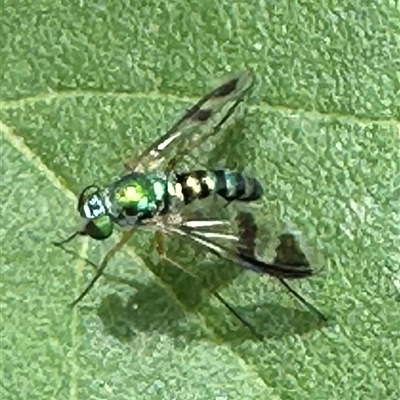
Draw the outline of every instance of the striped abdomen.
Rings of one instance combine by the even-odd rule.
[[[187,204],[195,200],[207,197],[213,194],[217,194],[228,201],[251,201],[259,199],[262,195],[263,191],[259,181],[254,178],[243,175],[240,173],[227,170],[214,170],[210,171],[202,170],[198,170],[187,173],[176,173],[176,183],[180,185],[182,190],[182,194],[185,204]]]

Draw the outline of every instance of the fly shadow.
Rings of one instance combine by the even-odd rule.
[[[259,341],[245,326],[238,324],[236,320],[232,319],[223,307],[217,307],[217,303],[211,304],[204,295],[202,304],[189,308],[186,303],[178,302],[164,289],[154,282],[146,285],[126,300],[116,292],[103,298],[97,312],[102,321],[107,333],[122,341],[134,340],[138,332],[166,334],[185,343],[192,341],[211,340],[209,331],[213,331],[220,341],[228,343],[246,340]],[[303,335],[311,331],[319,329],[324,326],[323,322],[310,312],[280,305],[276,303],[266,301],[248,306],[242,306],[234,305],[236,311],[246,318],[259,333],[266,339],[280,339],[294,335]],[[190,318],[188,314],[193,314],[194,318]],[[193,293],[188,289],[188,296]],[[195,318],[198,313],[200,318]]]

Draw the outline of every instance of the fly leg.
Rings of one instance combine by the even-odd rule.
[[[163,259],[177,268],[181,270],[185,273],[191,276],[198,281],[199,277],[189,271],[185,269],[177,262],[171,259],[166,255],[165,246],[165,234],[161,231],[156,231],[155,236],[155,248],[161,259]],[[236,311],[217,291],[210,291],[212,295],[226,307],[230,313],[236,317],[243,325],[247,327],[254,336],[258,339],[262,341],[264,337],[258,333],[255,328]]]
[[[90,282],[82,292],[69,306],[73,307],[83,299],[88,293],[97,281],[101,276],[106,267],[107,267],[108,263],[117,252],[123,247],[125,243],[129,241],[132,236],[134,232],[134,229],[129,230],[131,231],[124,232],[120,241],[109,250],[98,267],[97,272]]]
[[[168,258],[166,257],[165,244],[165,237],[162,231],[156,231],[154,237],[155,235],[155,249],[161,258]]]

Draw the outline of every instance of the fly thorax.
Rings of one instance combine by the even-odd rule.
[[[113,186],[110,191],[110,202],[113,210],[112,215],[116,218],[116,222],[122,226],[128,225],[132,225],[137,222],[152,218],[162,212],[165,207],[168,194],[168,187],[165,177],[161,177],[157,175],[133,173],[124,177]]]

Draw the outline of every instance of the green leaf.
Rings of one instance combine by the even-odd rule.
[[[399,304],[399,254],[400,12],[396,2],[306,1],[155,2],[15,1],[5,0],[2,5],[1,88],[0,118],[2,175],[1,252],[1,338],[2,398],[7,399],[385,399],[397,399],[400,346],[398,338]],[[248,168],[264,183],[266,194],[259,211],[266,226],[271,215],[295,225],[327,262],[317,278],[293,286],[328,316],[331,322],[324,326],[274,282],[250,272],[239,273],[232,267],[199,253],[189,244],[168,237],[169,255],[211,284],[216,279],[222,295],[267,338],[260,344],[195,279],[172,266],[145,256],[153,237],[145,231],[111,261],[106,278],[102,278],[84,302],[72,311],[67,306],[94,274],[86,263],[52,246],[52,242],[68,235],[75,229],[77,193],[91,182],[108,183],[121,173],[124,158],[138,153],[160,134],[218,78],[247,67],[254,69],[258,83],[234,129],[237,141],[224,134],[216,141],[213,154],[203,154],[210,167],[219,162]],[[80,255],[98,262],[116,240],[101,244],[83,240],[73,246]]]

